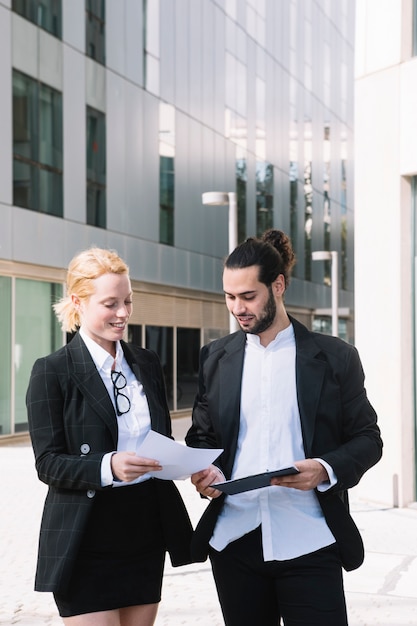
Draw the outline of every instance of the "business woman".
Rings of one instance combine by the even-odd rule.
[[[124,342],[122,338],[132,311],[132,292],[127,265],[114,251],[91,247],[74,257],[69,266],[67,276],[67,295],[53,307],[65,331],[77,331],[71,342],[51,355],[39,359],[34,363],[27,394],[28,420],[38,477],[49,486],[41,526],[35,590],[52,592],[64,624],[71,626],[151,626],[155,620],[160,599],[165,555],[168,550],[173,566],[190,563],[189,548],[192,527],[181,497],[173,483],[151,477],[150,473],[161,469],[160,460],[138,457],[136,451],[150,429],[171,437],[171,425],[161,365],[155,353]]]

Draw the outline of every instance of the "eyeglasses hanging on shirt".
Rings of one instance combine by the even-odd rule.
[[[121,371],[111,370],[111,380],[113,384],[114,397],[116,406],[116,410],[118,417],[130,411],[131,406],[131,402],[127,395],[126,395],[120,391],[127,386],[127,381],[125,376]]]

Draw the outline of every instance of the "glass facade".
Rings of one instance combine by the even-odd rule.
[[[13,74],[13,203],[18,206],[61,217],[63,213],[63,170],[62,97],[61,93],[15,70]]]
[[[272,2],[265,0],[187,1],[187,11],[176,2],[153,0],[111,2],[89,0],[63,3],[55,1],[3,2],[5,35],[0,41],[0,52],[7,65],[0,99],[2,118],[0,205],[5,207],[5,226],[0,232],[1,314],[20,340],[3,349],[13,369],[0,391],[2,406],[13,415],[10,428],[24,429],[23,406],[18,402],[26,373],[19,356],[44,350],[43,343],[28,352],[29,333],[13,311],[21,289],[16,281],[37,278],[46,285],[62,281],[69,257],[82,247],[101,245],[118,250],[130,266],[134,295],[141,295],[128,335],[137,345],[154,346],[163,361],[172,410],[189,408],[199,345],[229,332],[229,320],[222,293],[222,265],[228,250],[228,219],[226,207],[202,207],[202,193],[210,191],[237,192],[238,240],[262,234],[269,227],[281,228],[290,235],[298,259],[285,303],[290,312],[308,325],[320,321],[321,332],[329,332],[331,288],[330,265],[311,263],[312,251],[338,250],[340,262],[340,317],[348,317],[349,341],[352,337],[353,320],[353,111],[354,3],[294,0]],[[40,28],[54,31],[55,37],[47,36]],[[17,357],[22,375],[14,370]],[[46,23],[61,25],[50,30]]]

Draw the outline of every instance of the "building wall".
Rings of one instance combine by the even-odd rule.
[[[325,263],[313,263],[308,270],[312,250],[334,249],[344,256],[339,295],[348,340],[353,342],[353,123],[354,3],[343,1],[263,0],[149,0],[147,5],[154,22],[145,24],[143,0],[106,0],[106,62],[104,66],[85,55],[85,4],[83,0],[62,0],[62,41],[12,11],[12,1],[0,0],[0,172],[0,274],[14,279],[28,276],[46,281],[63,280],[66,265],[76,252],[91,245],[115,248],[128,263],[135,291],[135,314],[141,324],[156,323],[151,311],[157,311],[157,324],[173,326],[172,312],[175,308],[175,325],[201,329],[202,342],[212,332],[228,333],[228,316],[222,301],[221,267],[228,248],[227,207],[202,207],[201,193],[212,190],[232,191],[236,190],[236,159],[242,155],[246,166],[246,202],[239,227],[244,236],[257,235],[257,204],[256,167],[261,159],[270,165],[273,173],[271,223],[291,234],[299,262],[286,299],[289,310],[309,325],[317,309],[330,315],[331,293]],[[63,217],[57,217],[13,205],[13,138],[12,69],[38,79],[63,94]],[[107,228],[86,225],[86,105],[106,114]],[[162,101],[175,108],[175,203],[174,246],[159,243],[159,108]],[[230,109],[244,121],[244,140],[229,135],[224,122]],[[146,27],[157,73],[145,76],[143,32]],[[298,199],[294,210],[290,212],[290,175]],[[311,164],[311,181],[305,181],[305,163]],[[188,311],[181,322],[181,306]],[[15,366],[10,349],[12,378]],[[308,212],[306,206],[308,194],[312,199]],[[342,245],[342,230],[348,233]]]
[[[412,21],[412,2],[391,0],[380,2],[366,0],[358,3],[357,18],[355,106],[355,342],[361,353],[366,373],[366,386],[377,411],[385,444],[383,459],[365,478],[358,489],[359,493],[372,493],[375,500],[392,505],[406,505],[416,499],[415,488],[416,462],[415,458],[414,305],[414,260],[415,252],[413,228],[414,217],[411,178],[417,174],[417,156],[416,149],[417,117],[416,96],[417,64],[411,49]]]

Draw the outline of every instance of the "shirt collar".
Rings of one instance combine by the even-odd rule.
[[[278,346],[281,347],[283,343],[289,341],[294,340],[294,330],[291,322],[290,325],[284,329],[278,332],[275,338],[270,342],[266,348],[263,347],[260,342],[260,338],[258,335],[254,334],[247,333],[246,337],[247,345],[252,347],[257,347],[265,349],[273,349]]]
[[[85,344],[98,370],[101,371],[112,369],[111,368],[115,360],[116,362],[116,369],[120,369],[123,355],[123,351],[119,340],[116,343],[116,360],[103,348],[86,334],[81,327],[79,333]]]

